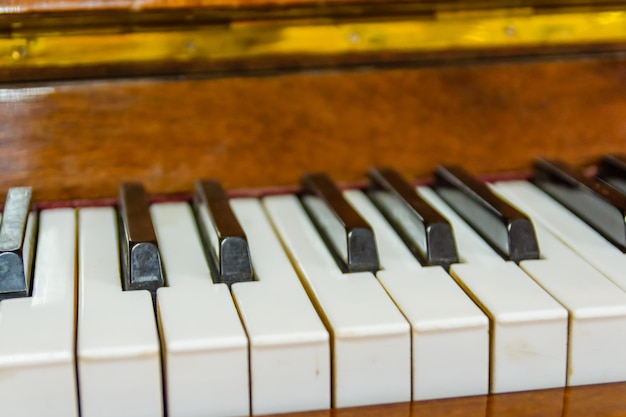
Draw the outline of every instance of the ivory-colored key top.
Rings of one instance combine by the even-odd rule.
[[[501,195],[520,207],[533,217],[534,221],[541,224],[566,245],[611,280],[626,292],[626,255],[610,243],[588,225],[535,186],[527,181],[511,181],[492,184],[492,188]]]
[[[249,338],[250,350],[250,366],[252,413],[256,415],[331,408],[330,339],[327,331],[319,318],[268,219],[258,199],[233,199],[230,203],[247,236],[256,280],[251,282],[233,284],[232,291]]]
[[[513,262],[506,262],[497,254],[430,189],[419,187],[418,192],[452,223],[462,263],[451,265],[450,273],[490,318],[491,336],[491,391],[497,393],[564,386],[566,382],[568,319],[567,311]]]
[[[353,190],[344,192],[345,197],[374,229],[382,269],[376,273],[378,278],[410,323],[412,331],[412,390],[413,400],[420,400],[486,394],[489,388],[489,323],[487,317],[440,266],[422,267],[400,238],[369,199],[360,191]],[[396,206],[388,206],[392,211]]]
[[[545,259],[521,262],[521,267],[526,271],[561,303],[569,312],[568,385],[580,385],[612,382],[626,380],[626,351],[622,348],[626,340],[626,293],[603,275],[558,238],[541,222],[536,219],[534,210],[544,205],[529,204],[527,212],[534,219],[539,240]],[[521,201],[517,193],[518,186],[513,183],[511,188],[500,184],[495,188],[515,202]],[[525,184],[518,189],[526,189]],[[526,201],[531,203],[540,199]],[[524,194],[524,198],[530,197]]]
[[[39,232],[37,262],[34,269],[33,289],[31,297],[12,299],[0,302],[0,398],[2,416],[78,416],[78,410],[74,351],[76,274],[75,267],[76,245],[76,222],[74,209],[56,209],[41,211]]]
[[[308,293],[329,329],[332,339],[332,358],[333,406],[341,407],[409,401],[411,392],[410,326],[376,279],[371,273],[341,273],[296,196],[273,196],[264,198],[265,207],[307,289]]]
[[[153,417],[163,415],[160,348],[151,295],[148,291],[123,291],[121,285],[116,214],[112,207],[79,209],[79,245],[78,254],[79,276],[78,321],[77,341],[78,373],[81,417],[113,416]]]
[[[572,253],[571,255],[544,260],[522,262],[521,266],[525,270],[570,311],[569,338],[568,385],[581,385],[614,382],[626,380],[626,351],[622,348],[626,342],[626,294],[591,266]],[[537,227],[538,233],[542,233],[541,228]],[[539,240],[543,244],[547,239]]]
[[[187,203],[153,204],[150,209],[158,241],[168,285],[157,290],[157,309],[163,349],[165,384],[169,417],[202,416],[243,416],[249,414],[248,342],[227,284],[214,284],[202,247],[191,208]]]

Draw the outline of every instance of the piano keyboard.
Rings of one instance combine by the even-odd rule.
[[[372,171],[370,187],[339,191],[327,176],[305,176],[303,194],[228,199],[218,182],[198,182],[194,202],[147,203],[140,185],[122,185],[119,207],[62,208],[28,212],[30,193],[25,189],[10,192],[0,230],[0,396],[3,416],[244,416],[382,404],[626,381],[626,255],[605,233],[618,237],[626,231],[623,217],[619,232],[565,208],[570,201],[604,200],[616,190],[597,192],[622,174],[612,170],[609,179],[582,178],[574,182],[552,184],[553,190],[569,190],[575,199],[558,202],[540,182],[510,181],[478,185],[461,170],[442,168],[437,173],[453,180],[410,189],[393,170]]]

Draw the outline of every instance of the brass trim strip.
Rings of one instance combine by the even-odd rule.
[[[432,19],[405,17],[393,18],[383,21],[332,21],[324,18],[298,22],[290,21],[240,22],[189,27],[155,28],[127,33],[100,32],[88,33],[14,33],[9,38],[0,38],[0,68],[6,70],[26,68],[60,68],[122,64],[148,64],[152,62],[173,62],[177,63],[235,61],[275,57],[338,56],[353,54],[409,53],[468,50],[483,50],[563,45],[620,43],[626,41],[626,10],[541,14],[534,14],[530,8],[489,11],[483,14],[475,12],[439,13]]]

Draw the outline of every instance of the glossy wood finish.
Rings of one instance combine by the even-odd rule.
[[[324,5],[311,0],[61,0],[4,0],[0,6],[0,13],[50,12],[55,11],[86,11],[168,9],[219,8],[227,7],[231,8],[254,7],[271,7],[298,6],[310,4]],[[421,4],[430,9],[465,9],[483,7],[492,7],[503,3],[492,0],[447,0],[434,2],[425,0],[414,0],[412,3]],[[524,0],[514,2],[514,6],[556,7],[577,5],[590,6],[597,6],[598,2],[587,0]],[[326,0],[324,4],[351,4],[388,3],[388,0]],[[618,4],[621,0],[606,0],[601,4]]]
[[[435,68],[288,74],[262,77],[185,80],[128,80],[11,87],[0,88],[0,189],[27,184],[33,186],[35,201],[114,197],[120,181],[142,181],[150,193],[191,192],[194,178],[211,177],[220,178],[227,189],[273,186],[294,186],[303,171],[325,171],[341,182],[362,181],[369,166],[393,166],[409,178],[429,176],[437,163],[462,165],[476,174],[528,169],[533,159],[542,156],[580,164],[607,152],[626,152],[626,59],[615,60],[521,63]]]
[[[328,410],[316,412],[283,414],[283,417],[437,417],[608,417],[626,416],[626,383],[601,385],[496,395],[420,402],[334,410]]]
[[[324,8],[328,6],[339,5],[389,4],[390,2],[405,3],[413,3],[426,10],[452,10],[502,7],[503,2],[496,0],[439,0],[435,1],[421,0],[327,0],[322,3],[311,0],[4,0],[0,5],[0,13],[65,12],[71,12],[123,10],[137,11],[142,10],[188,10],[200,8],[223,9],[301,7],[311,5]],[[590,0],[518,0],[505,5],[509,7],[531,7],[549,9],[569,7],[596,8],[601,8],[607,5],[623,4],[623,0],[605,0],[601,2]]]

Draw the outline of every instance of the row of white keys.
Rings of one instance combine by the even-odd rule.
[[[229,203],[246,234],[250,251],[256,281],[236,283],[231,288],[249,339],[250,353],[251,410],[254,415],[331,408],[330,342],[328,333],[308,298],[258,199],[234,199]]]
[[[5,300],[0,303],[0,402],[3,415],[18,416],[78,416],[74,347],[75,287],[75,275],[76,220],[74,209],[60,209],[41,211],[40,218],[37,261],[34,272],[32,296],[28,297]],[[27,229],[34,230],[37,214],[30,214]]]
[[[151,295],[146,291],[123,291],[121,285],[116,210],[111,207],[79,209],[79,246],[78,250],[79,282],[77,343],[78,375],[80,398],[80,412],[83,417],[104,416],[117,416],[152,417],[163,415],[160,348]]]
[[[535,186],[527,181],[512,181],[493,184],[493,189],[505,197],[509,199],[532,215],[534,219],[542,224],[574,251],[626,292],[626,255],[611,244],[586,223]]]
[[[520,265],[538,282],[568,309],[570,315],[569,334],[569,350],[568,385],[580,385],[621,381],[626,380],[626,350],[622,349],[626,341],[626,293],[583,259],[555,235],[554,231],[560,230],[559,223],[548,225],[545,220],[560,222],[556,217],[551,217],[552,211],[557,212],[562,209],[564,219],[572,215],[567,210],[561,207],[532,185],[525,182],[496,183],[494,190],[525,211],[533,219],[544,256],[547,260],[525,261]],[[578,223],[572,219],[562,220],[576,233]],[[590,237],[590,245],[595,241]]]
[[[341,273],[296,196],[271,196],[264,199],[265,207],[293,262],[296,266],[310,297],[329,329],[332,339],[332,367],[333,407],[343,407],[407,401],[411,400],[411,358],[410,327],[377,280],[371,273]]]
[[[418,400],[487,394],[489,381],[489,320],[446,272],[441,266],[422,267],[370,200],[360,191],[345,191],[345,197],[374,230],[382,270],[377,272],[377,277],[408,320],[412,330],[412,400]]]
[[[186,203],[166,203],[152,205],[150,209],[168,285],[157,290],[157,310],[162,342],[168,417],[191,416],[243,416],[249,414],[248,349],[246,336],[227,285],[213,283],[190,206]]]
[[[493,393],[539,389],[564,386],[566,382],[568,319],[567,311],[513,262],[506,262],[491,248],[429,188],[419,187],[418,193],[449,220],[453,226],[461,263],[452,265],[449,272],[490,318],[491,336],[490,388]]]

